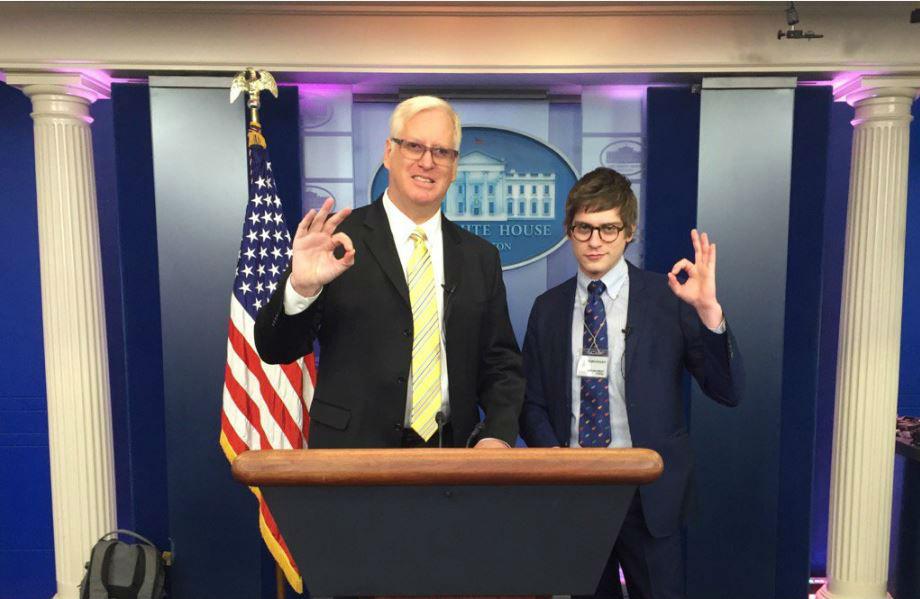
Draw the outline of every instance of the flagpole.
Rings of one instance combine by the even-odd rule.
[[[261,104],[260,95],[263,90],[268,90],[276,99],[278,95],[277,85],[271,74],[266,71],[258,71],[253,68],[248,68],[234,76],[230,91],[230,102],[233,103],[241,93],[246,93],[249,112],[249,121],[247,133],[247,146],[258,145],[265,148],[266,142],[261,132],[261,124],[259,118],[259,111]],[[285,576],[280,564],[275,561],[276,599],[285,599]]]
[[[275,572],[276,582],[276,599],[285,599],[285,578],[282,570],[279,564],[276,561],[276,568]]]

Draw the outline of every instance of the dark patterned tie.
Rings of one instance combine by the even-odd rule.
[[[579,421],[579,444],[583,447],[608,447],[611,441],[611,433],[609,403],[608,376],[600,378],[581,377],[581,405]],[[584,318],[583,346],[585,354],[599,352],[606,355],[608,347],[605,306],[602,297],[607,288],[602,281],[592,281],[588,286],[589,297],[585,307]]]

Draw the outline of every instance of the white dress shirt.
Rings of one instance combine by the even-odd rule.
[[[408,265],[414,249],[414,242],[411,238],[412,232],[418,227],[422,228],[427,238],[426,242],[434,273],[437,307],[441,326],[440,351],[441,367],[441,388],[442,392],[441,409],[445,416],[449,418],[448,376],[446,356],[444,321],[444,294],[436,292],[439,288],[443,291],[444,275],[443,247],[440,211],[421,224],[417,224],[399,210],[389,197],[388,191],[383,194],[382,201],[404,276],[407,277]],[[286,285],[284,299],[284,312],[289,315],[295,315],[307,309],[322,293],[322,289],[314,297],[304,297],[295,291],[289,278]],[[410,372],[407,388],[407,404],[404,425],[410,426],[412,391],[412,373]],[[372,296],[367,306],[370,311],[374,308]]]

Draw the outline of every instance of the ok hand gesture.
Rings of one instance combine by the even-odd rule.
[[[695,228],[691,232],[691,238],[695,253],[694,263],[684,258],[675,263],[668,275],[668,282],[671,289],[677,297],[694,307],[704,324],[711,329],[715,329],[721,324],[723,316],[722,309],[716,297],[716,243],[710,243],[706,233],[699,234]],[[688,278],[682,285],[677,279],[676,275],[682,270],[687,273]]]
[[[291,284],[300,295],[310,297],[316,295],[324,285],[332,281],[355,263],[355,251],[352,240],[343,232],[334,233],[335,229],[352,211],[349,207],[329,216],[334,204],[333,198],[327,198],[319,210],[311,209],[300,222],[293,240],[292,251]],[[338,246],[342,246],[345,251],[343,258],[337,259],[333,252]]]

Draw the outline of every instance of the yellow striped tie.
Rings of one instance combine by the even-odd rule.
[[[407,277],[414,330],[412,357],[412,405],[410,419],[411,427],[427,442],[437,429],[436,416],[441,406],[441,395],[440,321],[436,302],[434,273],[426,243],[426,236],[422,228],[416,228],[411,235],[415,247],[409,262]]]

